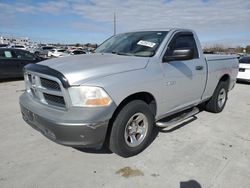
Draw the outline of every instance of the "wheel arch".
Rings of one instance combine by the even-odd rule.
[[[109,122],[108,128],[106,136],[105,143],[108,144],[113,122],[114,122],[115,118],[124,106],[130,102],[134,100],[141,100],[148,104],[150,109],[155,117],[157,112],[157,103],[155,98],[151,93],[147,92],[138,92],[130,95],[123,99],[117,107],[112,116]]]
[[[155,117],[157,110],[157,103],[155,98],[151,93],[147,92],[136,92],[138,93],[134,93],[130,95],[123,99],[117,107],[112,117],[120,111],[125,105],[134,100],[141,100],[148,104],[150,109],[154,115]]]
[[[229,74],[225,74],[222,76],[221,77],[217,85],[221,82],[226,82],[229,88],[230,80],[230,75]]]

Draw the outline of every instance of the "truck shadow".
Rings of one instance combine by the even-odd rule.
[[[96,148],[73,148],[75,149],[82,152],[97,154],[112,154],[113,152],[108,149],[108,145],[107,141],[103,144],[104,145]],[[154,127],[153,132],[152,130],[152,135],[149,141],[149,145],[153,142],[158,135],[159,131],[159,128],[158,127]]]
[[[99,148],[73,148],[79,151],[87,153],[100,154],[112,154],[112,150],[111,152],[107,147],[103,146]]]

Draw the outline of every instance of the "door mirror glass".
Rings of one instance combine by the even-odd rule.
[[[194,55],[194,50],[191,48],[182,48],[180,49],[176,49],[172,51],[170,49],[163,58],[163,62],[167,62],[181,60],[188,60],[193,59]]]

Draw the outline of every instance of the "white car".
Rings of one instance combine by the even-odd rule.
[[[49,57],[59,57],[64,55],[66,51],[65,49],[53,49],[49,51],[48,54]]]
[[[242,57],[239,61],[239,70],[237,78],[238,81],[245,81],[250,82],[250,56],[245,56],[247,57]]]

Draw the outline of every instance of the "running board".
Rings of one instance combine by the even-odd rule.
[[[165,128],[179,123],[190,117],[191,117],[197,114],[198,112],[199,114],[199,109],[196,107],[194,107],[194,108],[188,111],[187,110],[181,113],[176,114],[179,116],[176,116],[176,115],[172,118],[168,118],[168,120],[166,121],[160,121],[156,122],[156,126],[163,128]],[[181,115],[178,115],[179,114]]]

